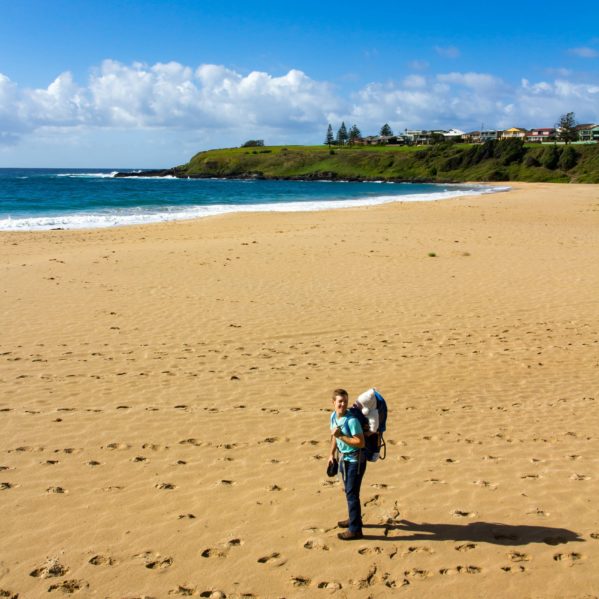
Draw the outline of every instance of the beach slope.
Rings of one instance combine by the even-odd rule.
[[[597,513],[599,432],[599,188],[594,185],[515,184],[512,192],[427,203],[401,203],[325,212],[241,214],[148,226],[99,230],[0,233],[0,506],[0,597],[42,597],[51,592],[113,598],[156,597],[386,597],[402,592],[411,597],[586,597],[599,594],[599,517]],[[354,396],[375,384],[390,404],[387,460],[369,465],[363,484],[365,539],[347,544],[337,540],[336,522],[347,514],[339,481],[325,477],[331,390],[342,385]]]

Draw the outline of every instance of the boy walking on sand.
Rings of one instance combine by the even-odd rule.
[[[362,539],[362,525],[360,495],[360,489],[366,466],[366,459],[364,453],[361,449],[365,446],[364,435],[360,422],[348,412],[348,393],[343,389],[336,389],[333,393],[333,412],[330,419],[331,433],[331,441],[329,459],[329,463],[334,462],[336,450],[339,454],[339,467],[343,478],[346,497],[348,506],[349,518],[338,522],[338,526],[349,530],[338,534],[338,538],[342,540]]]

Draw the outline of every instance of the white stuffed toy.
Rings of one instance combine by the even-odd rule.
[[[356,403],[359,404],[363,415],[366,416],[369,422],[369,427],[371,432],[378,432],[379,424],[379,415],[377,407],[377,400],[375,394],[375,390],[371,388],[358,396]]]

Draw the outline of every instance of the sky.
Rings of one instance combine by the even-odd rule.
[[[239,146],[248,139],[262,139],[268,144],[318,144],[324,141],[327,125],[356,124],[364,135],[376,134],[387,121],[396,133],[407,129],[465,129],[553,126],[562,113],[574,111],[578,122],[599,122],[599,7],[596,1],[580,0],[571,5],[553,1],[504,0],[500,3],[462,2],[335,1],[207,0],[84,0],[0,0],[0,167],[51,167],[160,168],[185,163],[196,152],[210,148]]]

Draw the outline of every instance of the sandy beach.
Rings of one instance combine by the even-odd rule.
[[[116,599],[182,596],[242,598],[315,597],[449,597],[578,598],[599,596],[599,187],[591,185],[512,184],[512,192],[427,203],[401,203],[325,212],[242,214],[149,226],[84,231],[0,232],[0,597],[34,598],[67,594]],[[368,467],[362,489],[366,538],[346,543],[338,540],[336,522],[348,513],[339,481],[325,476],[331,390],[344,386],[352,398],[374,384],[389,402],[388,458]]]

